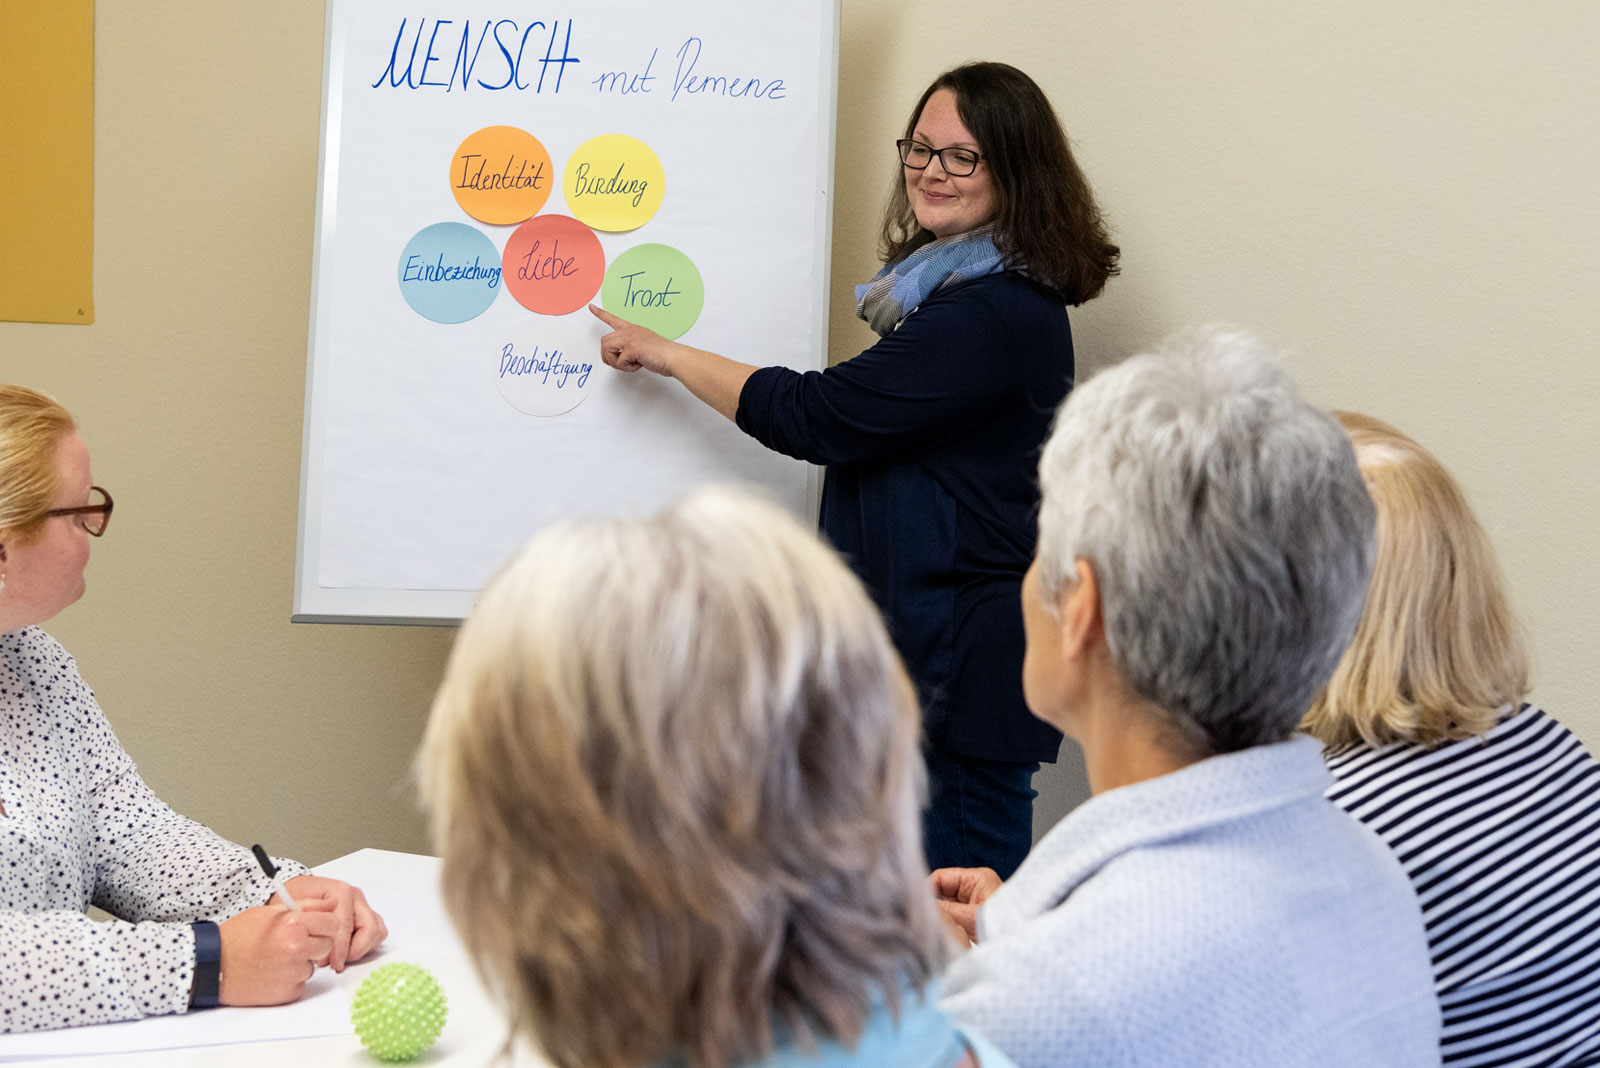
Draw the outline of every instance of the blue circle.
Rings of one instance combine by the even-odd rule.
[[[460,323],[474,318],[489,308],[501,290],[501,256],[487,236],[472,226],[455,222],[444,222],[431,225],[418,232],[407,244],[399,260],[397,275],[402,295],[413,309],[428,319],[442,323]]]

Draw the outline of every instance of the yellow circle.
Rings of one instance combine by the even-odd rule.
[[[572,215],[595,229],[613,232],[633,230],[650,220],[660,207],[664,196],[664,173],[659,159],[646,144],[628,135],[608,134],[592,138],[577,149],[566,165],[563,181],[564,194]]]
[[[517,224],[537,214],[549,196],[553,170],[548,152],[537,139],[525,131],[511,126],[493,126],[480,129],[466,138],[451,159],[449,177],[451,190],[459,206],[475,219],[494,225]]]

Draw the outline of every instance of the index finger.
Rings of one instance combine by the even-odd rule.
[[[339,906],[338,901],[328,897],[315,897],[297,901],[298,912],[315,914],[336,912]],[[283,906],[287,911],[287,905]]]
[[[969,945],[976,941],[976,925],[978,906],[947,901],[939,901],[938,906],[941,916],[954,932],[959,932],[960,940]]]
[[[627,320],[606,311],[592,303],[587,306],[590,312],[604,323],[613,329],[619,329],[625,326],[634,325]]]
[[[953,868],[941,868],[930,873],[929,880],[930,886],[938,897],[955,901],[959,897],[964,873],[971,869]]]
[[[335,913],[340,922],[340,927],[333,940],[326,963],[337,973],[344,969],[349,953],[351,940],[355,930],[355,912],[351,895],[347,892],[335,898],[339,906]]]
[[[337,914],[326,910],[311,911],[307,910],[298,915],[299,924],[309,937],[318,939],[331,940],[339,934],[342,925]]]
[[[364,958],[370,951],[383,942],[387,934],[387,928],[381,916],[364,901],[358,901],[356,912],[356,927],[352,937],[347,959],[352,961]]]

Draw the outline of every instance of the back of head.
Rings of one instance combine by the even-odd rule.
[[[1043,90],[1024,72],[1003,62],[974,62],[944,72],[927,88],[910,115],[903,137],[911,138],[928,98],[941,89],[953,91],[962,124],[972,133],[999,193],[999,214],[994,223],[996,244],[1011,262],[1062,293],[1068,304],[1080,304],[1099,295],[1109,277],[1118,272],[1119,248],[1110,242],[1108,229],[1089,184],[1072,153],[1064,129]],[[897,167],[881,239],[884,262],[895,262],[932,237],[920,228],[907,196],[901,170]]]
[[[70,414],[48,395],[21,386],[0,384],[0,533],[27,539],[37,533],[59,490],[58,449],[62,438],[73,432],[76,427]]]
[[[707,489],[654,518],[571,522],[540,533],[492,582],[458,638],[424,743],[419,772],[444,860],[446,901],[482,972],[509,1005],[516,1028],[534,1035],[556,1065],[614,1068],[680,1055],[699,1068],[736,1063],[770,1046],[774,1024],[793,1033],[852,1038],[875,997],[927,979],[940,960],[944,941],[925,881],[918,826],[922,776],[914,695],[873,605],[838,557],[775,505],[732,491]]]
[[[1528,687],[1528,661],[1521,631],[1511,609],[1491,543],[1454,478],[1430,452],[1397,429],[1370,416],[1338,412],[1377,510],[1377,551],[1366,608],[1349,649],[1303,723],[1304,728],[1327,744],[1407,742],[1429,744],[1481,734],[1493,726],[1505,706],[1520,702]]]
[[[1371,562],[1373,513],[1349,444],[1330,415],[1301,399],[1275,353],[1247,333],[1213,329],[1170,340],[1161,353],[1136,356],[1096,376],[1068,397],[1041,460],[1040,580],[1046,604],[1054,605],[1078,558],[1091,563],[1100,587],[1109,656],[1136,693],[1154,704],[1190,743],[1220,753],[1287,738],[1337,662],[1358,619]]]

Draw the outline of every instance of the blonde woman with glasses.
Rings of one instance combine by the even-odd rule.
[[[1448,470],[1420,444],[1386,423],[1365,415],[1339,413],[1377,512],[1377,552],[1367,603],[1350,648],[1302,725],[1326,745],[1325,759],[1337,781],[1327,795],[1377,832],[1392,848],[1416,886],[1426,923],[1443,1020],[1442,1054],[1446,1065],[1521,1068],[1600,1064],[1600,768],[1574,734],[1524,699],[1529,689],[1527,655],[1489,539]]]
[[[114,1021],[215,1006],[272,1004],[297,999],[317,966],[357,960],[383,940],[386,928],[355,887],[311,875],[294,861],[280,861],[302,912],[289,911],[249,851],[172,812],[143,782],[67,652],[39,627],[83,596],[91,537],[104,536],[114,507],[110,494],[92,482],[89,452],[71,416],[49,396],[19,386],[0,384],[0,1031],[25,1031]],[[110,923],[93,923],[84,912],[92,903],[116,917]]]
[[[507,1009],[511,1028],[561,1068],[726,1067],[737,1065],[1009,1068],[1013,1063],[937,1010],[935,977],[949,949],[926,879],[917,821],[925,777],[918,753],[919,718],[913,691],[872,603],[841,560],[777,507],[731,491],[706,490],[653,518],[572,522],[543,531],[493,580],[459,635],[424,742],[419,773],[443,860],[445,901],[478,968]]]

